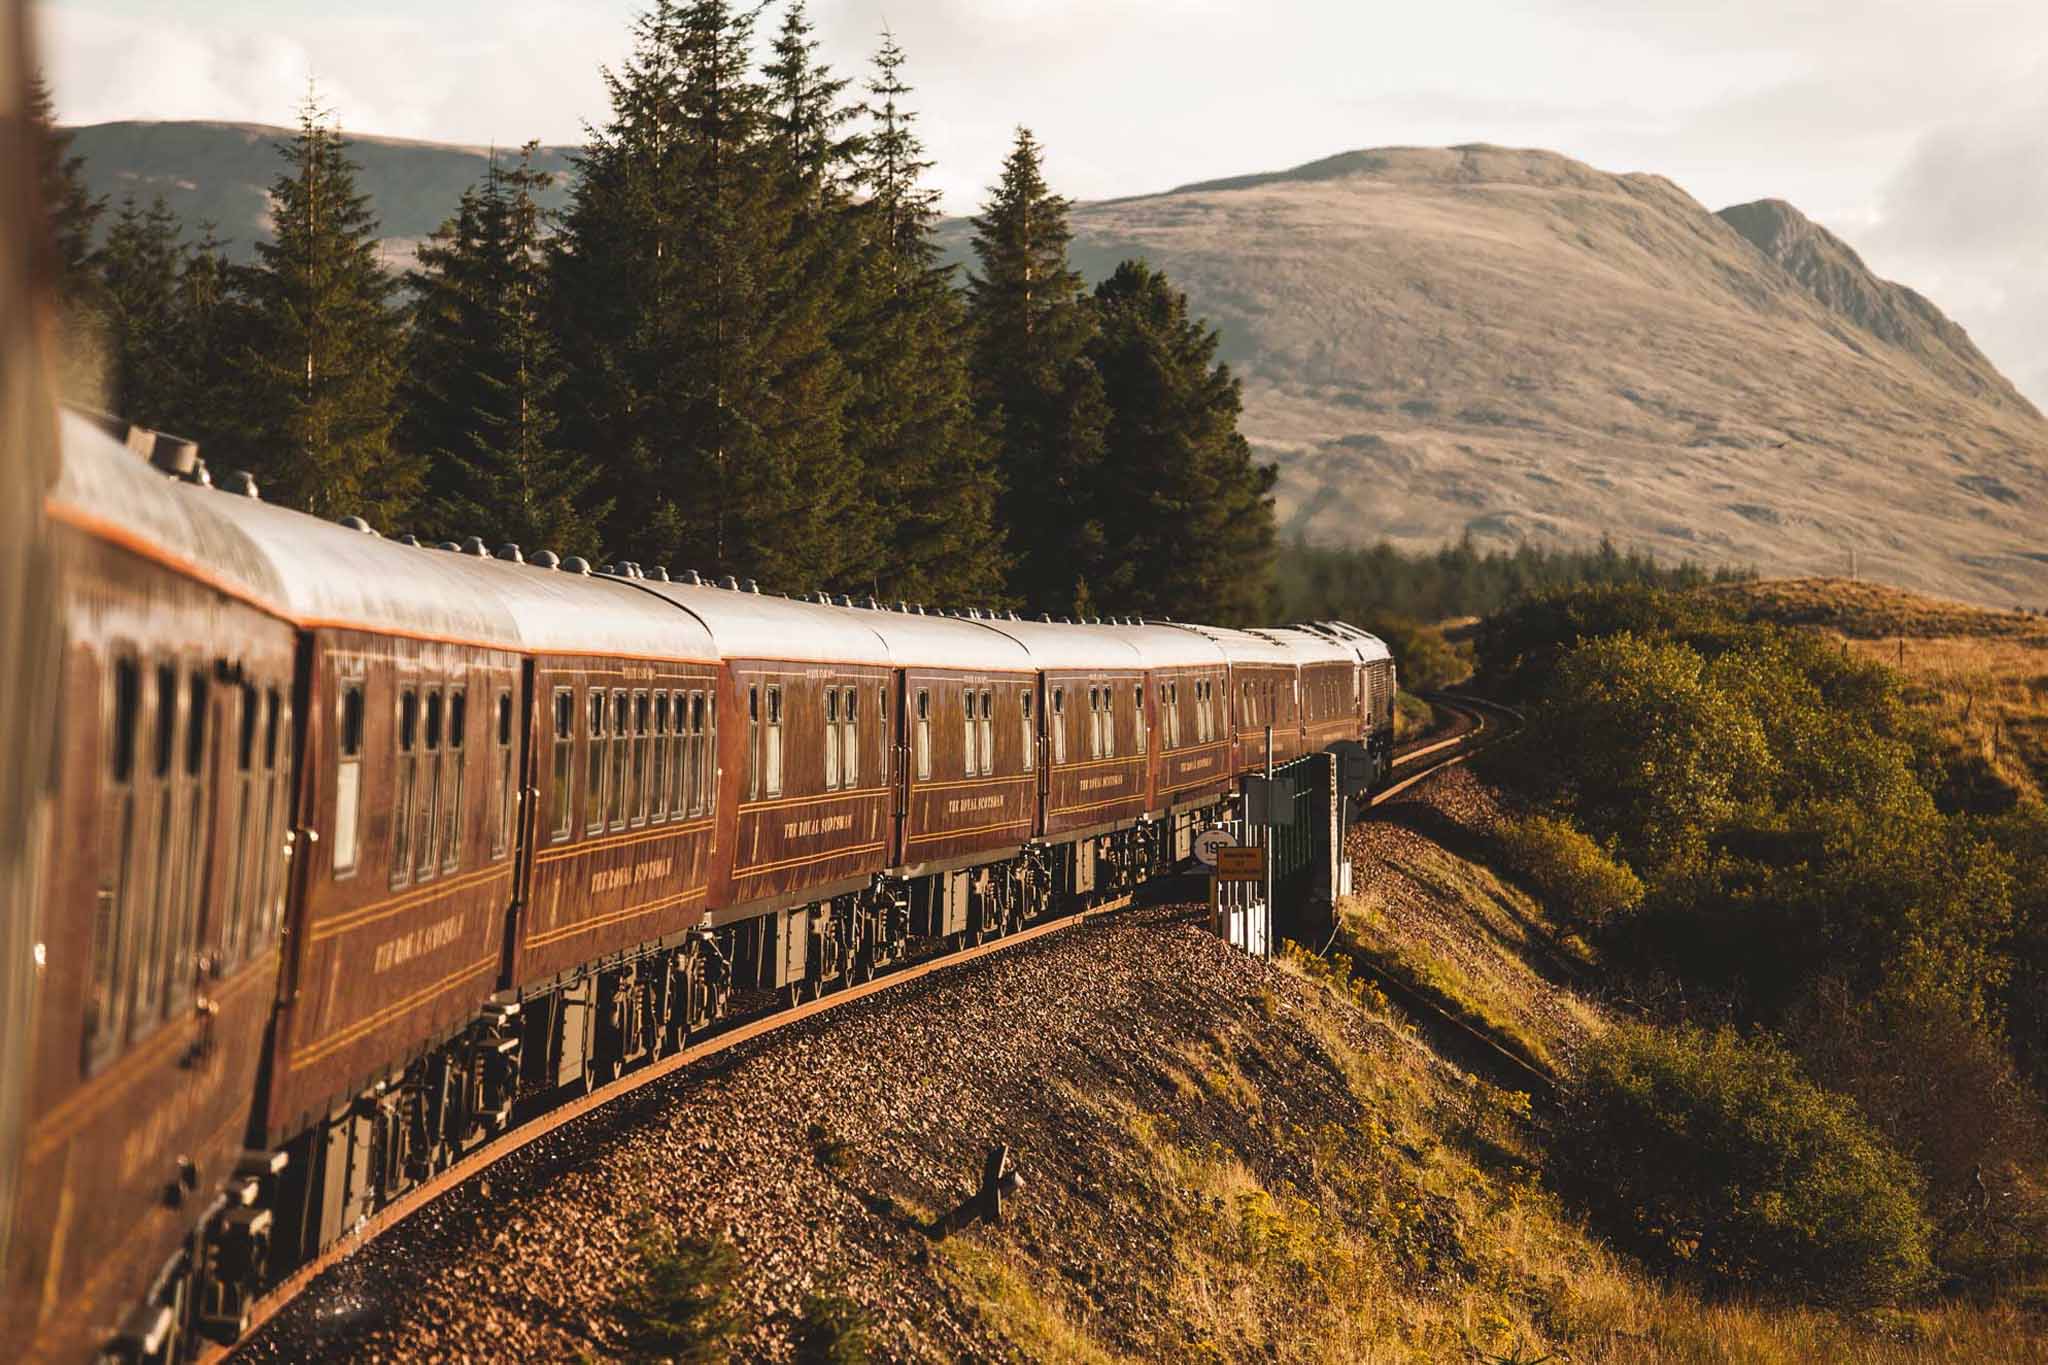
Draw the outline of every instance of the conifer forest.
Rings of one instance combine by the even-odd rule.
[[[336,112],[309,95],[271,183],[272,237],[239,265],[209,225],[182,222],[163,204],[93,199],[42,95],[44,196],[57,226],[73,396],[135,423],[195,439],[214,473],[248,471],[266,499],[431,543],[463,539],[759,581],[761,588],[1076,615],[1150,613],[1250,622],[1271,605],[1274,476],[1239,434],[1240,386],[1216,356],[1218,336],[1166,277],[1133,260],[1091,292],[1068,263],[1067,202],[1047,184],[1041,147],[1023,128],[974,221],[976,262],[963,279],[941,261],[906,55],[887,35],[860,80],[824,65],[802,0],[770,12],[724,0],[657,0],[632,24],[629,53],[604,75],[610,108],[592,121],[563,212],[543,211],[530,154],[497,157],[402,276],[379,260],[377,207],[361,191]]]

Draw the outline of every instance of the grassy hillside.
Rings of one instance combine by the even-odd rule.
[[[1800,579],[1723,585],[1713,590],[1720,599],[1736,604],[1747,618],[1812,627],[1839,636],[1856,655],[1897,668],[1911,681],[1905,696],[1936,727],[1953,758],[1970,805],[2002,809],[2014,796],[2038,799],[2048,790],[2048,617],[1987,609],[1920,596],[1882,585],[1839,579]]]

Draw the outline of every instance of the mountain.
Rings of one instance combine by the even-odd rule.
[[[115,122],[73,128],[73,151],[85,158],[88,187],[116,205],[128,194],[144,205],[160,194],[189,226],[211,221],[237,260],[252,260],[254,243],[269,233],[268,188],[284,165],[277,148],[295,134],[291,128],[220,122]],[[381,224],[388,260],[408,263],[413,249],[452,215],[463,191],[483,178],[493,149],[348,133],[352,157],[363,167],[358,185],[370,194]],[[574,147],[542,147],[535,168],[554,174],[558,183],[548,207],[565,205]],[[500,157],[517,156],[517,147],[495,149]]]
[[[1875,278],[1850,249],[1785,206],[1745,206],[1717,216],[1661,176],[1606,173],[1551,152],[1471,146],[1361,150],[1295,168],[1074,208],[1075,258],[1092,276],[1133,255],[1164,269],[1218,325],[1245,386],[1245,433],[1279,466],[1282,527],[1317,541],[1431,546],[1468,533],[1482,542],[1586,544],[1604,535],[1671,559],[1753,566],[1768,574],[1856,572],[1921,590],[2001,605],[2048,605],[2048,425],[1952,323],[1917,294]],[[954,253],[965,259],[970,226],[951,224]]]
[[[1483,543],[1587,544],[1605,536],[1664,556],[1792,574],[1856,572],[1913,588],[1995,605],[2048,605],[2048,423],[1932,302],[1873,275],[1850,247],[1779,200],[1711,212],[1662,177],[1604,172],[1554,153],[1481,146],[1354,151],[1295,168],[1075,207],[1075,262],[1093,280],[1134,255],[1165,269],[1222,331],[1223,352],[1245,381],[1245,433],[1281,470],[1282,527],[1318,541],[1432,546],[1468,533]],[[242,251],[263,231],[280,130],[239,124],[122,124],[80,128],[76,143],[100,192],[164,193],[189,221],[211,217]],[[397,261],[451,212],[462,189],[482,175],[489,149],[356,136],[355,151]],[[971,227],[962,219],[944,229],[954,259],[966,261]],[[575,148],[549,147],[541,164],[565,180]]]

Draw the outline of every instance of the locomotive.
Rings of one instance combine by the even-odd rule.
[[[0,1062],[27,1090],[3,1265],[0,1338],[34,1359],[172,1361],[242,1334],[263,1291],[377,1211],[531,1115],[688,1044],[745,997],[795,1003],[885,970],[912,951],[975,944],[1138,884],[1189,856],[1193,836],[1224,814],[1238,776],[1273,758],[1339,748],[1355,785],[1377,783],[1391,765],[1395,667],[1379,640],[1341,623],[1253,631],[1135,620],[1072,622],[761,592],[755,584],[467,544],[428,546],[268,505],[245,475],[212,487],[188,444],[66,414],[61,478],[48,500],[64,634],[51,831],[29,958],[0,968],[29,978],[35,1028],[0,1039]]]

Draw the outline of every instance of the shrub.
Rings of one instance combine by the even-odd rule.
[[[1598,927],[1641,906],[1645,890],[1639,878],[1624,864],[1609,856],[1599,845],[1565,819],[1537,815],[1505,822],[1498,832],[1509,865],[1527,881],[1553,912],[1565,914],[1589,926]]]
[[[726,1360],[740,1324],[731,1283],[738,1269],[738,1256],[730,1244],[719,1237],[679,1239],[667,1228],[651,1221],[644,1223],[635,1237],[636,1272],[614,1301],[614,1313],[624,1333],[627,1360],[672,1361],[695,1365]]]
[[[1664,1268],[1693,1272],[1711,1287],[1799,1296],[1852,1306],[1887,1301],[1916,1286],[1929,1272],[1929,1232],[1919,1207],[1920,1180],[1908,1162],[1876,1133],[1847,1099],[1812,1085],[1782,1048],[1720,1031],[1623,1025],[1586,1048],[1573,1103],[1580,1125],[1565,1145],[1564,1158],[1583,1187],[1608,1216],[1617,1239]]]
[[[800,1365],[865,1365],[872,1355],[871,1326],[867,1313],[857,1302],[842,1292],[813,1292],[804,1302],[797,1337],[796,1358]]]

